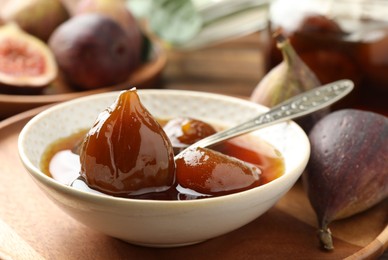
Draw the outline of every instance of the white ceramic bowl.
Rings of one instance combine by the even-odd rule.
[[[19,137],[19,151],[22,162],[35,181],[54,202],[75,219],[89,227],[108,235],[135,244],[158,247],[168,247],[194,244],[233,231],[257,218],[270,208],[293,186],[306,166],[310,153],[309,141],[302,129],[292,121],[272,126],[255,132],[255,133],[275,146],[285,157],[285,174],[269,183],[246,191],[225,196],[186,201],[161,201],[128,199],[89,193],[61,184],[44,174],[39,167],[42,154],[47,146],[57,139],[68,136],[80,129],[91,127],[97,115],[117,98],[119,92],[112,92],[84,97],[56,105],[39,114],[26,124]],[[249,119],[268,109],[241,99],[220,95],[188,91],[170,90],[137,90],[142,102],[156,118],[168,118],[180,116],[190,116],[220,125],[231,126]]]

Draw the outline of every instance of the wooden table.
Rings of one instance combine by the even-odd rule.
[[[250,224],[236,231],[207,242],[189,247],[174,249],[152,249],[133,246],[98,233],[79,224],[53,205],[36,186],[22,168],[16,152],[17,133],[23,125],[35,112],[25,116],[0,122],[0,142],[3,146],[0,150],[0,160],[4,160],[0,166],[0,173],[15,172],[15,177],[8,174],[2,176],[5,181],[0,191],[0,205],[6,205],[0,212],[0,259],[7,259],[7,254],[14,254],[15,259],[38,259],[42,256],[53,258],[60,256],[67,256],[59,259],[75,259],[81,255],[95,259],[104,257],[158,259],[186,258],[191,259],[201,258],[212,259],[218,256],[224,259],[234,259],[244,257],[252,259],[273,251],[278,246],[287,248],[301,258],[308,251],[320,259],[332,259],[330,254],[321,253],[317,248],[314,235],[315,229],[310,224],[315,221],[312,213],[307,220],[297,212],[303,207],[311,213],[306,197],[302,195],[300,185],[295,188],[270,211]],[[233,95],[247,98],[251,93],[264,74],[264,63],[262,39],[259,34],[254,34],[242,38],[197,51],[185,52],[168,51],[168,63],[157,88],[194,90]],[[357,217],[344,225],[368,226],[370,214],[380,220],[380,224],[370,223],[378,230],[382,230],[384,223],[384,210],[388,208],[388,203],[383,203],[368,213]],[[340,240],[336,241],[339,253],[345,256],[359,247]],[[9,183],[15,178],[26,188],[20,189]],[[4,184],[6,190],[14,194],[14,198],[1,193]],[[271,230],[267,238],[257,234],[266,230]],[[269,239],[276,244],[264,245]],[[335,225],[341,231],[341,222]],[[388,252],[379,259],[388,257]],[[307,232],[308,236],[297,235]],[[281,237],[286,232],[286,239]],[[70,251],[65,247],[73,247]],[[39,233],[32,233],[35,229]]]
[[[177,89],[194,90],[248,97],[264,74],[265,66],[265,60],[263,54],[263,43],[264,37],[257,33],[241,38],[206,48],[187,52],[171,51],[168,52],[168,62],[162,78],[162,87],[169,89]]]

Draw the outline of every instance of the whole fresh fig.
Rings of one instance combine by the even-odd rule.
[[[121,27],[113,20],[105,16],[98,14],[86,14],[73,17],[58,27],[51,36],[49,41],[49,45],[53,51],[59,67],[66,80],[73,85],[83,89],[93,89],[113,85],[125,81],[133,69],[133,60],[129,59],[131,52],[136,51],[131,48],[127,35]]]
[[[134,17],[127,7],[125,1],[121,0],[79,0],[74,6],[73,11],[73,15],[80,15],[88,13],[96,13],[101,14],[107,16],[115,21],[122,26],[122,27],[127,34],[131,48],[138,51],[131,52],[129,59],[132,60],[132,64],[134,68],[140,64],[141,60],[142,39],[142,35],[139,27]]]
[[[116,101],[108,108],[99,115],[95,123],[86,136],[80,151],[81,175],[90,187],[105,193],[123,197],[167,190],[173,185],[175,178],[175,169],[173,149],[170,142],[162,128],[149,112],[141,103],[135,89],[121,92]]]
[[[333,249],[331,234],[328,226],[332,221],[348,217],[365,210],[380,202],[388,197],[388,118],[376,113],[352,109],[345,109],[331,113],[319,121],[310,132],[309,137],[311,145],[311,156],[306,171],[303,175],[303,182],[312,206],[316,213],[320,229],[319,236],[323,247],[329,250]]]
[[[58,26],[69,18],[68,12],[62,4],[60,0],[13,0],[11,1],[7,1],[0,10],[0,17],[6,22],[15,22],[25,31],[45,41],[47,41],[54,30]]]
[[[254,102],[270,107],[277,105],[287,99],[319,86],[322,85],[315,74],[302,60],[296,52],[289,40],[280,33],[278,31],[273,35],[277,42],[277,47],[282,51],[283,61],[275,67],[267,74],[263,78],[258,84],[252,93],[250,99]],[[327,109],[323,109],[309,115],[294,120],[308,133],[316,122],[330,111]]]

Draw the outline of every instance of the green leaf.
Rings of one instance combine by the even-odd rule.
[[[149,24],[152,31],[165,41],[175,45],[183,44],[191,40],[201,30],[203,22],[201,17],[190,0],[158,0],[154,1],[149,13]]]

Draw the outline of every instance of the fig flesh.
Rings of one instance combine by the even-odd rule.
[[[82,89],[92,89],[109,86],[123,82],[127,79],[131,71],[132,61],[128,58],[132,50],[127,36],[122,28],[113,20],[105,16],[97,14],[86,14],[73,17],[58,27],[51,36],[49,41],[49,45],[53,51],[59,67],[64,77],[69,83]]]
[[[0,29],[0,92],[18,94],[38,94],[56,78],[58,72],[56,63],[53,54],[46,44],[39,39],[23,31],[15,24],[11,23],[3,26]]]
[[[388,118],[376,113],[352,109],[345,109],[331,113],[319,121],[310,132],[309,137],[311,145],[311,156],[307,168],[303,176],[303,182],[311,204],[317,215],[319,227],[319,237],[324,248],[328,250],[333,249],[331,234],[328,226],[332,221],[348,217],[368,209],[388,197]]]
[[[112,105],[99,115],[97,120],[86,136],[80,152],[81,175],[90,187],[104,193],[116,196],[140,195],[152,192],[164,191],[171,187],[175,180],[175,171],[174,156],[171,144],[162,128],[141,103],[135,89],[120,93],[118,98]]]
[[[275,33],[274,36],[277,42],[277,47],[281,50],[283,57],[283,61],[271,70],[259,83],[251,94],[251,101],[261,104],[268,107],[272,107],[294,96],[321,85],[320,82],[314,73],[302,60],[298,55],[292,46],[289,40],[279,33]],[[295,120],[308,133],[316,122],[328,113],[328,109],[323,109],[314,113]]]
[[[15,22],[25,31],[39,38],[44,41],[47,41],[54,30],[58,26],[69,18],[68,12],[62,4],[60,0],[11,0],[13,1],[8,1],[0,11],[0,15],[5,22]]]
[[[260,175],[261,171],[258,167],[244,162],[236,158],[228,156],[210,149],[199,147],[187,150],[181,153],[175,161],[176,165],[176,174],[177,182],[184,188],[189,189],[201,194],[216,196],[225,195],[250,189],[259,186],[261,183]]]

